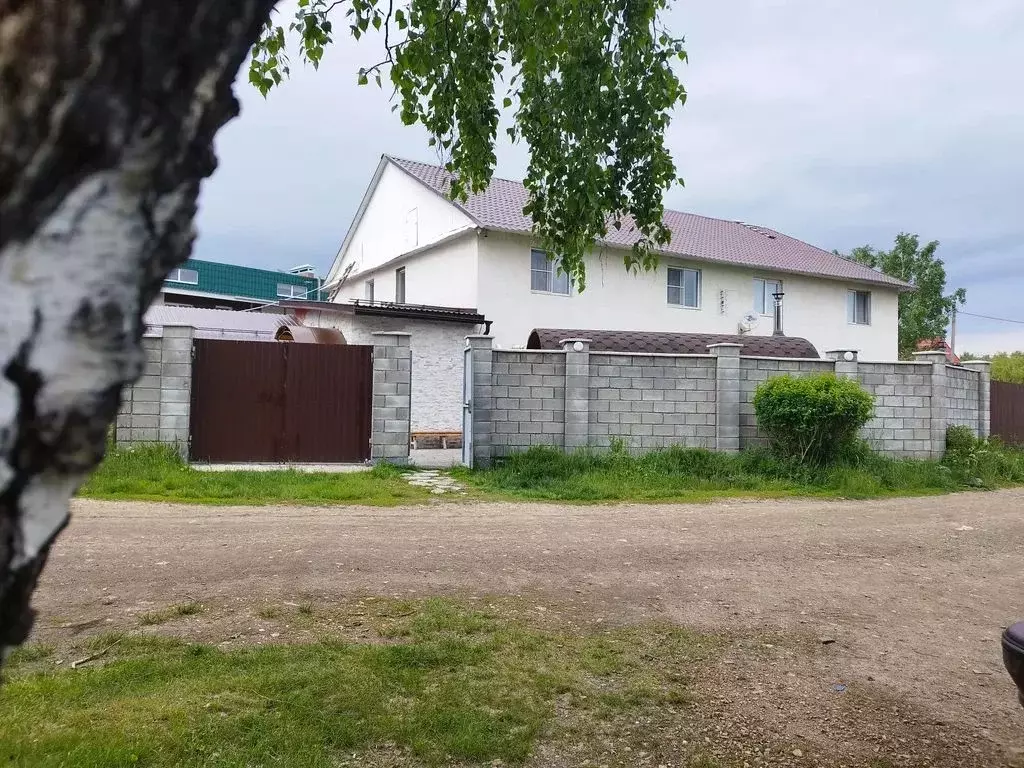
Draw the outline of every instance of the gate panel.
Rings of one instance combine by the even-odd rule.
[[[372,383],[372,347],[199,339],[194,342],[191,419],[190,458],[197,461],[222,462],[359,462],[370,458]]]
[[[282,434],[286,361],[278,344],[259,342],[198,339],[194,342],[190,442],[190,458],[199,461],[235,462],[240,461],[276,461]]]
[[[1014,445],[1024,444],[1024,385],[1005,382],[992,381],[990,393],[991,420],[990,429],[991,434],[998,437],[1007,444]]]
[[[283,436],[283,460],[314,462],[359,462],[370,458],[372,383],[372,346],[286,344],[288,356]]]

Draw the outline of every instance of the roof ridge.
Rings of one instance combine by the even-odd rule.
[[[899,290],[911,290],[912,285],[871,269],[797,237],[763,225],[666,208],[663,217],[672,232],[672,240],[660,251],[665,255],[750,266],[757,269],[818,276],[827,279],[890,286]],[[523,182],[495,176],[488,187],[479,193],[471,193],[464,202],[450,201],[481,228],[512,232],[529,232],[531,228],[529,217],[522,213],[523,196],[527,191]],[[443,166],[386,154],[382,156],[435,193],[444,195],[444,181],[452,175]],[[634,228],[628,227],[610,232],[598,242],[611,247],[631,247]]]
[[[435,169],[450,175],[451,173],[442,165],[424,162],[424,161],[401,157],[385,153],[383,156],[394,162],[405,163],[411,163]],[[502,181],[521,186],[525,189],[525,186],[521,180],[510,179],[505,177],[492,175],[491,181]]]

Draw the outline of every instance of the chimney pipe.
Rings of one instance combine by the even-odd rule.
[[[778,336],[784,336],[783,325],[783,312],[782,301],[785,294],[781,291],[772,294],[775,302],[774,307],[774,326],[773,335]]]

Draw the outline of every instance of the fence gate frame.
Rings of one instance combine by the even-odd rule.
[[[467,346],[464,351],[463,407],[462,463],[469,468],[473,468],[473,383],[472,348]]]
[[[277,342],[194,339],[192,347],[192,381],[188,453],[190,461],[204,462],[327,463],[360,463],[371,459],[373,346],[356,345],[302,344],[291,342]]]

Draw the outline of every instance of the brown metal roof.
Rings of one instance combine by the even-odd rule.
[[[663,254],[706,261],[743,265],[755,269],[812,275],[825,278],[889,286],[898,290],[911,290],[909,284],[853,261],[771,229],[742,222],[717,219],[685,212],[665,210],[664,223],[671,233],[671,241],[660,249]],[[532,220],[522,212],[528,198],[526,188],[519,182],[494,178],[486,190],[471,195],[458,206],[480,227],[493,230],[529,234],[532,230]],[[388,156],[389,160],[414,178],[445,197],[450,189],[451,174],[441,167]],[[610,228],[603,241],[604,245],[629,248],[638,240],[638,233],[628,218],[619,229]]]
[[[591,339],[591,352],[651,353],[674,354],[709,354],[708,345],[722,343],[734,343],[743,345],[740,351],[741,356],[758,357],[821,358],[812,343],[803,338],[784,336],[764,336],[721,334],[702,334],[541,328],[532,330],[527,343],[527,349],[560,349],[562,339]]]
[[[341,331],[333,328],[297,326],[282,325],[275,334],[276,341],[303,343],[343,345],[347,343]]]

